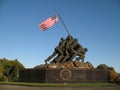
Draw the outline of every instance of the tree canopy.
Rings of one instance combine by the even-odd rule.
[[[114,67],[109,67],[109,66],[105,64],[101,64],[97,66],[97,69],[110,70],[116,71],[114,69]]]
[[[114,67],[109,67],[109,66],[105,64],[101,64],[97,66],[97,69],[108,70],[109,71],[109,75],[108,78],[110,82],[115,83],[120,83],[120,74],[115,71]]]
[[[0,76],[4,76],[8,78],[7,79],[10,81],[16,80],[19,74],[19,70],[21,70],[25,68],[23,64],[20,63],[17,59],[13,60],[9,60],[5,58],[1,58],[3,59],[0,59]]]

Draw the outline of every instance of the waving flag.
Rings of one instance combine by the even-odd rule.
[[[42,30],[43,31],[44,31],[51,27],[57,22],[58,22],[58,19],[56,15],[52,16],[47,19],[41,23],[40,22],[39,26]]]

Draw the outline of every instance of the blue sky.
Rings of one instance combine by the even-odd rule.
[[[61,16],[65,23],[69,31],[74,38],[78,38],[81,45],[88,48],[88,52],[86,53],[85,62],[88,61],[92,63],[95,67],[99,65],[100,64],[106,64],[110,66],[114,67],[117,72],[120,72],[120,0],[0,0],[0,58],[14,59],[18,59],[25,67],[30,68],[40,64],[44,64],[44,60],[50,55],[51,55],[54,50],[54,46],[55,48],[59,42],[61,37],[65,37],[68,35],[67,34],[61,22],[60,21],[46,31],[42,32],[38,26],[40,22],[55,14],[55,10],[57,10]]]

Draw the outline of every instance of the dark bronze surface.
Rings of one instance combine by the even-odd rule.
[[[73,83],[88,82],[108,82],[108,78],[109,72],[104,70],[94,69],[74,69],[62,68],[60,69],[39,69],[41,70],[37,69],[28,69],[20,71],[20,81],[25,82],[35,82],[50,83],[65,83],[63,82],[69,83]]]
[[[85,54],[86,53],[88,49],[87,48],[83,48],[83,46],[78,43],[78,39],[74,38],[70,35],[69,35],[65,38],[67,39],[61,38],[61,40],[58,45],[59,46],[56,46],[54,51],[53,54],[48,57],[45,61],[46,64],[49,60],[51,63],[64,63],[69,61],[73,61],[75,58],[76,56],[77,58],[77,60],[82,60],[82,62],[84,62]]]

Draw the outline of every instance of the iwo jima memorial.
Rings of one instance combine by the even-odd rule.
[[[108,80],[108,75],[109,75],[108,71],[104,70],[96,69],[91,63],[87,61],[87,62],[84,61],[85,55],[88,50],[88,49],[83,47],[82,45],[78,43],[78,39],[77,38],[73,38],[67,30],[68,34],[66,38],[61,37],[59,44],[55,47],[53,54],[48,57],[45,61],[45,64],[42,64],[35,67],[31,69],[26,69],[19,72],[19,80],[23,82],[33,82],[50,83],[73,83],[90,82],[107,82]],[[51,19],[53,22],[54,18],[56,21],[59,21],[55,19],[58,17],[51,17],[46,20]],[[43,29],[47,29],[45,26]],[[62,22],[64,25],[63,21]]]

